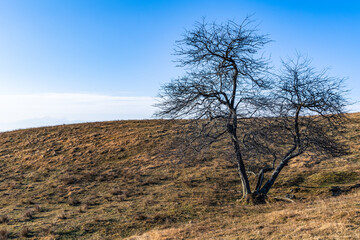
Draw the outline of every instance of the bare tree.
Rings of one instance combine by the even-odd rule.
[[[156,114],[161,117],[181,118],[186,117],[194,119],[206,119],[211,122],[203,123],[201,133],[210,136],[215,140],[226,134],[231,138],[236,157],[239,174],[242,182],[244,196],[251,192],[238,137],[238,118],[249,116],[255,112],[250,105],[262,88],[268,87],[263,74],[267,69],[267,62],[258,53],[269,40],[265,35],[259,35],[256,30],[249,27],[251,22],[247,18],[243,23],[239,25],[231,21],[218,25],[214,23],[208,24],[204,22],[196,24],[194,30],[186,32],[183,39],[177,42],[176,54],[180,56],[179,62],[181,67],[186,67],[190,70],[185,76],[177,79],[163,86],[161,95],[162,101],[157,106],[162,110]],[[220,129],[214,135],[214,128]]]
[[[259,174],[258,182],[254,194],[263,196],[267,194],[277,178],[282,169],[288,164],[290,160],[300,155],[305,153],[319,157],[319,155],[326,156],[338,156],[347,153],[347,146],[338,139],[341,134],[341,130],[346,119],[344,113],[344,109],[347,103],[346,99],[343,97],[346,92],[343,85],[343,79],[329,76],[326,70],[318,72],[311,65],[311,61],[299,54],[295,59],[290,59],[286,62],[283,61],[283,66],[279,75],[277,76],[276,85],[271,94],[272,100],[271,108],[267,110],[268,116],[276,116],[263,120],[264,124],[260,129],[254,129],[246,135],[245,142],[247,141],[248,150],[255,149],[265,149],[262,152],[273,157],[272,166],[264,168]],[[262,187],[263,176],[263,172],[273,170],[269,180]],[[276,159],[280,159],[278,164],[275,168]]]
[[[192,135],[206,137],[207,141],[202,141],[203,145],[209,145],[226,137],[231,143],[243,189],[243,197],[250,196],[254,199],[263,200],[282,169],[291,159],[301,154],[314,144],[325,151],[325,145],[333,140],[329,135],[324,133],[326,128],[317,117],[301,117],[313,112],[319,114],[319,118],[326,119],[336,127],[342,115],[343,101],[340,84],[337,79],[330,78],[324,73],[317,73],[309,66],[309,62],[284,63],[285,68],[280,76],[275,79],[276,91],[270,89],[272,83],[268,69],[268,60],[264,58],[260,51],[270,40],[266,35],[259,34],[256,28],[252,27],[252,22],[247,18],[240,24],[230,21],[224,24],[208,23],[204,22],[195,24],[194,29],[185,33],[182,40],[177,42],[176,54],[180,57],[178,61],[180,67],[186,68],[187,72],[184,76],[174,80],[162,86],[160,94],[161,102],[155,105],[161,109],[155,116],[171,118],[188,118],[187,123],[193,123],[191,129],[188,133]],[[250,160],[255,156],[263,158],[264,163],[270,156],[272,164],[260,169],[258,182],[254,191],[251,190],[244,158]],[[274,171],[270,179],[262,186],[265,172]],[[328,114],[340,113],[339,117],[332,117]],[[281,155],[279,166],[274,166]],[[323,84],[328,88],[318,88]],[[285,148],[290,148],[283,154]]]

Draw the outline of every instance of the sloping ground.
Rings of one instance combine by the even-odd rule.
[[[360,239],[360,205],[359,201],[360,195],[359,191],[348,195],[324,199],[317,199],[306,203],[270,204],[263,206],[233,206],[233,210],[228,209],[220,214],[201,222],[185,224],[179,227],[160,230],[153,230],[141,235],[128,238],[128,240],[140,240],[157,239],[161,240],[170,239],[274,239]]]
[[[329,238],[354,239],[359,237],[359,194],[356,188],[340,196],[333,197],[330,188],[335,185],[344,188],[360,183],[360,114],[350,114],[352,122],[348,124],[347,141],[351,145],[352,154],[343,157],[321,161],[306,157],[294,161],[282,175],[270,195],[270,203],[263,206],[245,206],[239,200],[241,196],[239,180],[236,171],[231,163],[212,154],[195,158],[191,163],[179,163],[175,155],[167,154],[171,150],[168,145],[177,133],[173,127],[177,122],[160,120],[122,121],[80,124],[13,131],[0,134],[0,237],[7,234],[10,239],[24,235],[36,239],[119,239],[128,237],[135,239],[181,239],[185,238],[206,239],[259,239],[266,238],[279,239]],[[294,203],[278,202],[286,193],[295,195]]]

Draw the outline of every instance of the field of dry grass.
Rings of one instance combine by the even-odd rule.
[[[346,140],[351,148],[351,154],[339,158],[320,160],[304,156],[292,162],[282,174],[270,195],[269,203],[261,206],[249,206],[238,200],[241,196],[239,179],[233,165],[215,154],[197,157],[190,162],[179,163],[174,155],[163,153],[170,151],[169,144],[177,133],[172,127],[176,122],[161,120],[119,121],[70,125],[13,131],[0,134],[0,237],[11,239],[22,237],[39,239],[243,239],[360,239],[360,209],[359,200],[360,188],[349,188],[360,182],[360,113],[348,115],[353,121],[347,125]],[[334,185],[348,191],[334,197],[331,189]],[[294,203],[282,200],[286,193],[295,195]]]
[[[316,199],[306,202],[286,203],[275,203],[264,206],[232,206],[232,211],[229,207],[216,215],[201,222],[183,224],[177,227],[160,230],[152,230],[141,235],[128,238],[130,240],[161,239],[159,240],[172,239],[360,239],[360,204],[358,201],[360,197],[360,192],[338,197],[336,198]]]

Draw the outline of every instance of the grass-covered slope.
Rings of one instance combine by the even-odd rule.
[[[241,196],[239,179],[232,164],[214,154],[196,158],[190,163],[179,163],[174,155],[168,154],[169,144],[176,134],[172,127],[177,122],[156,120],[102,122],[13,131],[0,134],[0,237],[7,235],[9,239],[24,236],[37,239],[119,239],[127,237],[131,239],[244,239],[315,238],[354,239],[359,238],[360,219],[359,190],[351,187],[360,182],[360,114],[351,114],[352,123],[348,123],[346,137],[351,149],[351,154],[339,158],[322,161],[305,157],[293,161],[280,177],[275,187],[270,193],[271,203],[260,206],[246,206],[238,200]],[[335,185],[348,192],[334,198],[331,189]],[[295,196],[294,202],[280,201],[287,193]]]

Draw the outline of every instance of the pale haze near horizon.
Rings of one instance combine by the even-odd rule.
[[[0,131],[3,131],[27,128],[75,123],[100,121],[141,119],[150,118],[155,110],[153,106],[156,102],[156,99],[152,97],[130,97],[112,96],[92,94],[66,93],[46,93],[44,94],[38,94],[0,95],[0,108],[3,114],[7,116],[0,119]]]
[[[347,97],[354,104],[348,108],[353,112],[360,111],[359,55],[360,29],[360,4],[356,1],[235,1],[230,0],[216,1],[141,1],[137,0],[129,1],[48,1],[2,0],[0,4],[0,103],[0,131],[24,128],[82,122],[128,119],[150,119],[155,110],[153,106],[160,85],[180,75],[182,71],[176,67],[175,56],[172,55],[175,41],[180,39],[185,29],[191,29],[195,21],[200,21],[204,16],[208,21],[243,20],[247,14],[252,14],[259,25],[260,32],[266,34],[273,40],[265,49],[266,53],[271,54],[275,67],[281,58],[293,56],[295,52],[300,52],[312,59],[316,68],[320,69],[329,67],[330,74],[346,78],[346,85],[351,91]]]

